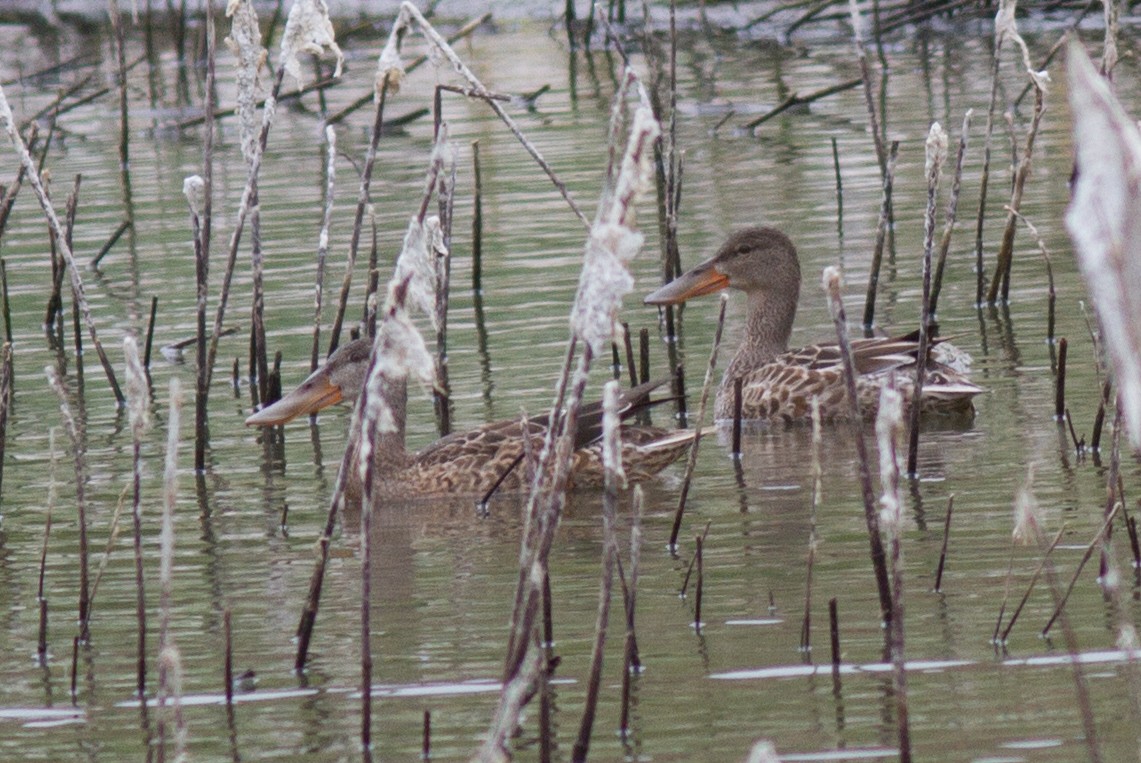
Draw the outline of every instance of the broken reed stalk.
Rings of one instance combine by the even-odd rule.
[[[994,277],[990,285],[987,300],[989,304],[997,303],[1001,289],[1001,298],[1004,303],[1009,303],[1010,276],[1013,257],[1014,238],[1017,226],[1016,214],[1020,208],[1024,188],[1031,169],[1034,145],[1044,109],[1044,91],[1041,86],[1036,86],[1035,107],[1030,128],[1026,137],[1026,143],[1018,164],[1001,245],[998,254]]]
[[[765,122],[792,108],[809,104],[832,95],[852,89],[859,86],[865,81],[861,78],[855,78],[836,84],[818,89],[802,95],[798,90],[788,96],[779,104],[763,114],[743,124],[742,129],[756,133],[756,129]]]
[[[822,470],[820,452],[822,436],[819,398],[814,395],[811,400],[812,444],[812,500],[811,504],[804,608],[799,648],[803,652],[811,652],[811,607],[814,564],[818,543],[816,519],[818,509],[822,499]]]
[[[934,588],[935,593],[942,593],[942,582],[949,541],[949,536],[953,511],[954,494],[951,494],[948,499],[941,550],[936,572]]]
[[[629,324],[628,322],[622,322],[622,330],[625,353],[625,360],[630,381],[630,386],[635,387],[638,383],[638,369],[636,364]]]
[[[716,330],[703,384],[698,410],[697,425],[693,441],[690,447],[683,479],[668,545],[670,549],[675,549],[688,494],[691,485],[704,425],[704,420],[708,399],[713,382],[719,348],[722,335],[728,297],[727,293],[723,292],[720,296],[720,305]]]
[[[649,334],[649,329],[642,327],[639,331],[639,380],[648,381],[650,377],[650,357]]]
[[[5,342],[11,343],[13,340],[11,314],[10,307],[8,283],[5,260],[0,257],[0,292],[2,292],[3,304],[3,317],[5,337]]]
[[[146,687],[146,603],[143,566],[142,535],[142,497],[141,484],[143,467],[142,452],[143,438],[148,426],[149,386],[145,370],[139,359],[137,345],[133,337],[128,335],[123,340],[126,368],[130,423],[132,432],[132,526],[136,595],[137,647],[137,694],[144,702]]]
[[[930,315],[934,318],[937,314],[937,305],[942,283],[946,261],[949,253],[952,235],[957,219],[957,209],[960,196],[963,167],[973,109],[968,109],[964,116],[958,145],[950,195],[945,215],[944,224],[931,290],[930,307]]]
[[[89,264],[89,269],[97,269],[102,260],[110,251],[118,241],[122,234],[132,227],[132,222],[128,220],[123,220],[109,238],[91,260]]]
[[[77,705],[78,696],[77,691],[78,656],[80,641],[79,636],[73,637],[71,666],[70,677],[70,698],[73,706]]]
[[[863,317],[863,327],[869,331],[874,326],[874,315],[880,271],[891,219],[891,200],[893,191],[894,175],[898,154],[899,140],[891,141],[886,171],[882,179],[882,192],[880,212],[877,227]]]
[[[149,375],[152,346],[157,315],[158,297],[152,295],[144,345],[143,366]]]
[[[1054,417],[1057,422],[1064,422],[1065,418],[1065,386],[1066,366],[1068,350],[1068,343],[1066,337],[1061,337],[1058,343],[1058,363],[1055,384],[1055,410]]]
[[[118,405],[123,406],[125,398],[119,386],[110,362],[99,340],[82,281],[70,246],[66,243],[64,231],[26,146],[16,129],[11,110],[2,87],[0,87],[0,123],[8,133],[29,181],[44,213],[64,260],[70,276],[74,302],[82,314]]]
[[[326,126],[324,133],[327,152],[327,159],[325,167],[325,203],[316,256],[316,271],[314,291],[314,311],[313,340],[311,350],[311,372],[316,370],[320,364],[320,331],[326,262],[329,245],[329,232],[335,199],[336,159],[336,132],[331,126]]]
[[[1122,504],[1114,501],[1112,509],[1108,513],[1094,538],[1088,543],[1065,591],[1058,601],[1054,610],[1048,619],[1040,634],[1044,638],[1048,636],[1051,629],[1060,615],[1084,567],[1091,557],[1095,549],[1099,548],[1108,538],[1112,524]]]
[[[1104,424],[1106,409],[1111,401],[1112,381],[1108,376],[1104,381],[1098,408],[1095,419],[1090,447],[1095,454],[1100,451],[1100,441]]]
[[[605,385],[603,393],[603,419],[602,454],[604,469],[604,488],[602,517],[603,533],[602,566],[595,634],[583,713],[577,738],[572,750],[571,760],[575,763],[583,763],[587,758],[601,683],[604,649],[607,633],[615,567],[618,557],[616,522],[618,491],[626,482],[622,461],[619,414],[618,413],[620,389],[618,381],[610,381]]]
[[[892,601],[885,554],[879,530],[879,522],[875,507],[867,449],[860,423],[863,419],[856,390],[855,372],[847,329],[847,323],[840,290],[840,272],[833,265],[824,269],[823,284],[828,297],[829,307],[837,334],[844,373],[848,401],[859,465],[859,471],[866,526],[869,538],[871,559],[877,586],[882,621],[889,626],[892,619]]]
[[[997,631],[1001,625],[1003,612],[1001,608],[995,632],[996,636],[994,640],[996,644],[1001,645],[1008,643],[1009,636],[1022,610],[1047,564],[1052,553],[1062,538],[1066,527],[1062,527],[1046,547],[1038,566],[1033,574],[1025,592],[1011,616],[1010,620],[999,636]],[[1012,548],[1012,564],[1013,562],[1013,546]],[[1008,583],[1010,577],[1008,573]]]
[[[889,626],[889,639],[893,676],[893,687],[896,703],[900,761],[907,763],[912,760],[910,742],[908,690],[905,657],[903,562],[902,550],[903,506],[899,488],[900,477],[897,459],[897,451],[903,428],[902,395],[891,385],[882,387],[876,425],[879,454],[881,488],[883,492],[881,500],[883,522],[890,544],[891,551],[890,560],[892,576],[892,615]],[[933,227],[933,211],[929,215]],[[944,133],[943,139],[944,153],[946,142]]]
[[[630,540],[630,572],[627,584],[624,588],[625,596],[624,600],[626,619],[619,730],[622,737],[627,738],[629,733],[631,682],[633,674],[640,671],[641,667],[635,632],[635,616],[637,587],[640,570],[640,556],[642,540],[642,518],[644,502],[644,494],[640,485],[635,485],[632,498]]]
[[[79,638],[86,643],[89,636],[90,585],[88,563],[88,547],[86,505],[86,490],[87,474],[85,453],[75,419],[72,413],[68,393],[56,370],[49,365],[45,370],[49,383],[58,397],[61,416],[65,430],[71,443],[75,468],[76,488],[76,499],[79,551],[79,601],[78,608]]]
[[[471,244],[472,290],[475,295],[482,295],[482,242],[483,222],[482,199],[482,177],[479,146],[479,140],[473,140],[471,144],[473,168],[473,187],[472,235]]]
[[[695,567],[696,561],[696,556],[691,558],[686,570],[678,595],[682,598],[687,598],[688,585]],[[711,527],[712,520],[708,520],[704,528],[702,535],[703,540],[706,538]]]
[[[391,71],[385,71],[380,77],[376,93],[376,105],[372,130],[363,168],[361,174],[357,203],[345,272],[342,281],[339,303],[330,334],[327,356],[332,354],[338,346],[351,287],[353,272],[358,254],[366,207],[368,206],[372,175],[374,170],[378,146],[382,131],[383,114],[391,80],[394,75]]]
[[[923,386],[926,373],[932,323],[931,301],[932,279],[932,263],[937,196],[937,192],[943,165],[947,157],[948,137],[937,121],[931,126],[926,143],[927,202],[924,224],[924,242],[922,276],[922,300],[914,387],[910,409],[907,472],[911,479],[918,478],[918,452],[920,415],[922,407]]]

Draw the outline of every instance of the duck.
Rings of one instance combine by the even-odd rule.
[[[528,446],[537,458],[547,431],[548,416],[534,417],[527,422],[526,437],[521,419],[500,420],[444,436],[418,452],[407,453],[404,440],[407,398],[407,382],[383,379],[381,393],[392,414],[392,431],[378,433],[373,449],[379,486],[374,483],[373,494],[389,500],[470,494],[479,497],[484,504],[495,491],[515,491],[527,484],[526,469],[520,466]],[[354,401],[364,389],[373,341],[362,337],[340,347],[300,385],[275,402],[247,417],[245,425],[263,427],[283,425],[299,416],[315,413],[337,403]],[[690,429],[669,430],[647,425],[622,424],[621,431],[622,458],[627,481],[645,481],[671,464],[688,450],[698,431]],[[601,455],[602,403],[596,402],[581,408],[571,472],[572,486],[602,486],[604,477]],[[652,380],[620,393],[619,414],[624,418],[665,400],[650,398],[650,393],[668,380]],[[348,507],[360,506],[362,488],[358,469],[352,469],[345,488]]]
[[[734,231],[712,257],[644,297],[645,305],[677,305],[689,299],[731,289],[745,292],[747,303],[744,337],[726,369],[715,400],[715,419],[722,420],[734,418],[735,381],[741,379],[741,419],[791,423],[810,420],[813,397],[818,399],[822,420],[832,421],[852,418],[839,344],[825,343],[789,350],[789,343],[801,290],[801,271],[796,247],[785,233],[771,226],[751,226]],[[881,388],[891,383],[900,391],[908,405],[914,396],[916,363],[919,348],[918,331],[906,336],[861,338],[850,340],[860,409],[867,420],[876,417]],[[966,378],[962,363],[952,361],[963,354],[939,340],[932,340],[920,400],[923,413],[974,416],[973,398],[985,390]]]

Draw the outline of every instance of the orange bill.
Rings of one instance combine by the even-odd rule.
[[[655,305],[672,305],[681,303],[689,299],[714,293],[729,287],[729,278],[718,270],[713,260],[708,260],[644,297],[644,304]]]
[[[342,400],[342,389],[331,381],[328,375],[320,368],[299,386],[274,403],[248,417],[245,421],[246,426],[271,426],[284,424],[301,415],[315,413]]]

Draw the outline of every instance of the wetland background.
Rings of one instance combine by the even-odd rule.
[[[960,206],[939,312],[940,329],[974,357],[973,379],[988,388],[969,427],[925,430],[905,528],[907,658],[932,663],[909,671],[911,740],[919,759],[1066,761],[1087,755],[1064,647],[1037,636],[1054,604],[1045,588],[1036,589],[1004,651],[990,643],[1010,567],[1017,596],[1038,567],[1037,549],[1010,547],[1011,505],[1031,466],[1047,533],[1066,527],[1054,560],[1066,580],[1103,521],[1106,465],[1079,453],[1053,416],[1056,348],[1047,341],[1048,277],[1034,239],[1018,231],[1009,305],[976,308],[973,239],[993,45],[993,22],[987,14],[935,19],[885,37],[884,132],[901,143],[896,175],[894,248],[881,276],[876,328],[892,334],[910,331],[920,318],[924,139],[936,120],[957,140],[964,112],[975,109]],[[835,688],[828,669],[827,599],[837,598],[844,664],[879,664],[883,642],[849,430],[827,429],[813,594],[813,652],[799,651],[813,482],[808,430],[750,429],[738,471],[724,444],[704,442],[676,557],[666,551],[681,467],[648,484],[637,618],[644,672],[635,679],[631,737],[616,736],[622,640],[612,628],[591,752],[596,760],[736,760],[766,737],[786,760],[895,757],[895,708],[889,671],[856,669]],[[188,749],[193,758],[345,759],[358,757],[359,540],[351,521],[336,537],[307,674],[292,674],[295,633],[347,428],[347,407],[286,428],[283,450],[241,425],[250,408],[246,367],[250,272],[243,247],[228,320],[241,330],[222,341],[211,397],[208,469],[194,474],[191,404],[184,411],[171,630],[182,654]],[[131,428],[89,351],[81,385],[73,352],[52,348],[42,326],[52,275],[44,217],[25,187],[0,240],[7,276],[15,371],[0,502],[0,758],[122,760],[148,756],[135,691],[135,576],[126,525],[110,555],[95,599],[90,642],[79,649],[76,702],[70,697],[78,554],[75,483],[62,429],[53,470],[48,433],[62,422],[43,367],[63,368],[81,428],[93,564],[102,557],[131,467]],[[843,267],[849,317],[861,310],[882,191],[861,90],[849,89],[766,122],[755,134],[735,128],[787,97],[848,81],[856,70],[851,33],[844,21],[808,26],[784,42],[773,24],[730,32],[763,6],[712,7],[709,28],[686,16],[678,38],[678,144],[685,152],[679,237],[685,267],[707,257],[734,227],[761,222],[784,228],[798,245],[805,279],[793,345],[834,336],[818,275],[827,264]],[[443,110],[459,154],[447,355],[457,428],[547,408],[564,354],[568,314],[579,274],[585,230],[521,147],[481,103],[449,97]],[[373,620],[376,758],[401,761],[420,754],[424,709],[432,710],[432,759],[462,760],[474,752],[493,712],[517,570],[521,522],[508,500],[481,518],[470,500],[389,507],[376,519]],[[119,369],[123,334],[144,334],[152,297],[158,297],[155,348],[194,335],[195,266],[182,180],[202,171],[201,129],[173,127],[202,103],[200,69],[179,72],[168,24],[154,28],[158,62],[129,73],[133,228],[84,279],[102,340]],[[506,18],[496,15],[455,47],[489,88],[518,95],[551,85],[530,110],[515,102],[509,110],[590,214],[606,169],[606,127],[621,60],[601,44],[571,52],[561,23],[539,16]],[[288,388],[307,374],[317,239],[325,186],[321,104],[315,93],[279,108],[260,177],[267,331]],[[1022,208],[1050,250],[1057,297],[1057,336],[1069,338],[1068,404],[1077,431],[1088,437],[1102,389],[1079,279],[1062,222],[1072,161],[1064,80],[1056,63]],[[555,755],[567,760],[582,707],[597,602],[601,544],[598,493],[573,493],[551,560],[556,648]],[[0,26],[0,79],[18,120],[32,116],[89,75],[76,100],[115,80],[107,23],[46,25],[15,18]],[[57,208],[82,172],[73,249],[87,263],[124,219],[113,93],[62,114],[47,159]],[[1138,748],[1124,661],[1115,650],[1119,614],[1136,624],[1139,587],[1122,533],[1114,537],[1129,612],[1115,612],[1088,564],[1067,606],[1083,655],[1100,746],[1107,760],[1135,760]],[[430,118],[382,136],[373,185],[382,281],[420,199],[433,136]],[[151,367],[155,400],[143,476],[148,606],[157,609],[158,533],[169,377],[193,390],[194,367],[155,354]],[[342,276],[369,120],[367,107],[336,127],[340,157],[326,286],[330,294]],[[329,113],[367,93],[394,10],[336,22],[348,62],[343,83],[323,93]],[[220,121],[215,168],[215,256],[220,259],[245,178],[235,123]],[[652,202],[641,210],[648,245],[633,265],[638,286],[621,319],[658,337],[658,314],[636,298],[661,282]],[[1010,184],[1010,137],[997,127],[983,251],[991,274]],[[478,139],[483,169],[483,324],[478,323],[470,283],[471,142]],[[699,389],[716,320],[715,303],[687,307],[681,348],[691,395]],[[222,621],[232,610],[236,669],[256,671],[256,691],[238,693],[231,727],[222,700]],[[422,66],[388,102],[391,116],[428,106],[436,82],[452,82],[447,67]],[[1059,8],[1020,21],[1033,59],[1039,62],[1076,15]],[[45,575],[51,660],[36,665],[39,562],[51,492],[55,493]],[[702,632],[693,630],[693,598],[678,598],[697,536],[706,529]],[[1114,82],[1126,106],[1138,103],[1137,56],[1127,33]],[[412,401],[409,446],[420,447],[436,436],[430,399]],[[956,501],[942,594],[931,593],[948,497]],[[1003,58],[1000,104],[1012,102],[1027,79],[1010,51]],[[219,45],[219,105],[233,104],[232,57]],[[539,757],[533,720],[514,742],[520,760]],[[743,300],[730,301],[725,345],[740,337]],[[127,23],[128,61],[144,54],[142,30]],[[1095,56],[1103,34],[1096,13],[1081,36]],[[635,69],[646,75],[634,21],[626,29]],[[1122,466],[1127,506],[1139,477],[1133,459]],[[15,154],[4,146],[0,184],[16,175]],[[844,214],[839,217],[832,140],[839,156]],[[652,369],[666,369],[664,345],[652,341]],[[1020,147],[1030,99],[1013,117]],[[226,370],[237,357],[244,370],[237,390]],[[469,18],[435,18],[446,34]],[[353,284],[359,295],[367,276],[362,256]],[[609,374],[602,363],[592,373],[595,393]]]

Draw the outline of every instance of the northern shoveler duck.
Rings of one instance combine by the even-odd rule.
[[[713,257],[643,298],[647,305],[671,305],[731,287],[745,292],[747,299],[745,337],[726,370],[716,398],[715,418],[728,419],[734,415],[734,381],[742,379],[742,418],[788,422],[809,419],[812,397],[818,397],[823,420],[851,418],[838,344],[820,344],[790,351],[788,346],[798,302],[801,276],[796,249],[789,237],[775,228],[755,226],[734,231]],[[890,378],[908,403],[913,395],[918,341],[915,336],[853,339],[851,343],[860,406],[865,417],[875,417],[881,388]],[[955,369],[929,356],[922,392],[923,411],[962,414],[973,413],[972,397],[983,391]]]
[[[406,453],[404,435],[407,393],[405,382],[385,382],[384,397],[391,411],[395,431],[379,434],[373,450],[380,484],[377,494],[391,499],[463,494],[482,496],[493,490],[516,490],[525,483],[526,469],[520,465],[524,455],[524,440],[521,420],[502,420],[443,437],[417,453]],[[372,345],[369,339],[357,339],[335,351],[323,366],[311,374],[302,384],[276,402],[245,419],[248,426],[271,426],[285,423],[300,415],[314,413],[337,402],[355,400],[364,386]],[[640,481],[657,473],[684,454],[694,439],[695,430],[671,431],[651,426],[623,425],[621,430],[623,463],[628,481]],[[581,409],[571,478],[574,485],[601,485],[603,477],[599,440],[602,430],[602,404],[597,402]],[[625,391],[620,400],[620,413],[624,418],[651,404],[650,392],[665,381],[653,381]],[[528,420],[531,451],[537,456],[546,432],[547,416]],[[346,486],[348,506],[359,505],[361,492],[359,470],[353,469]]]

